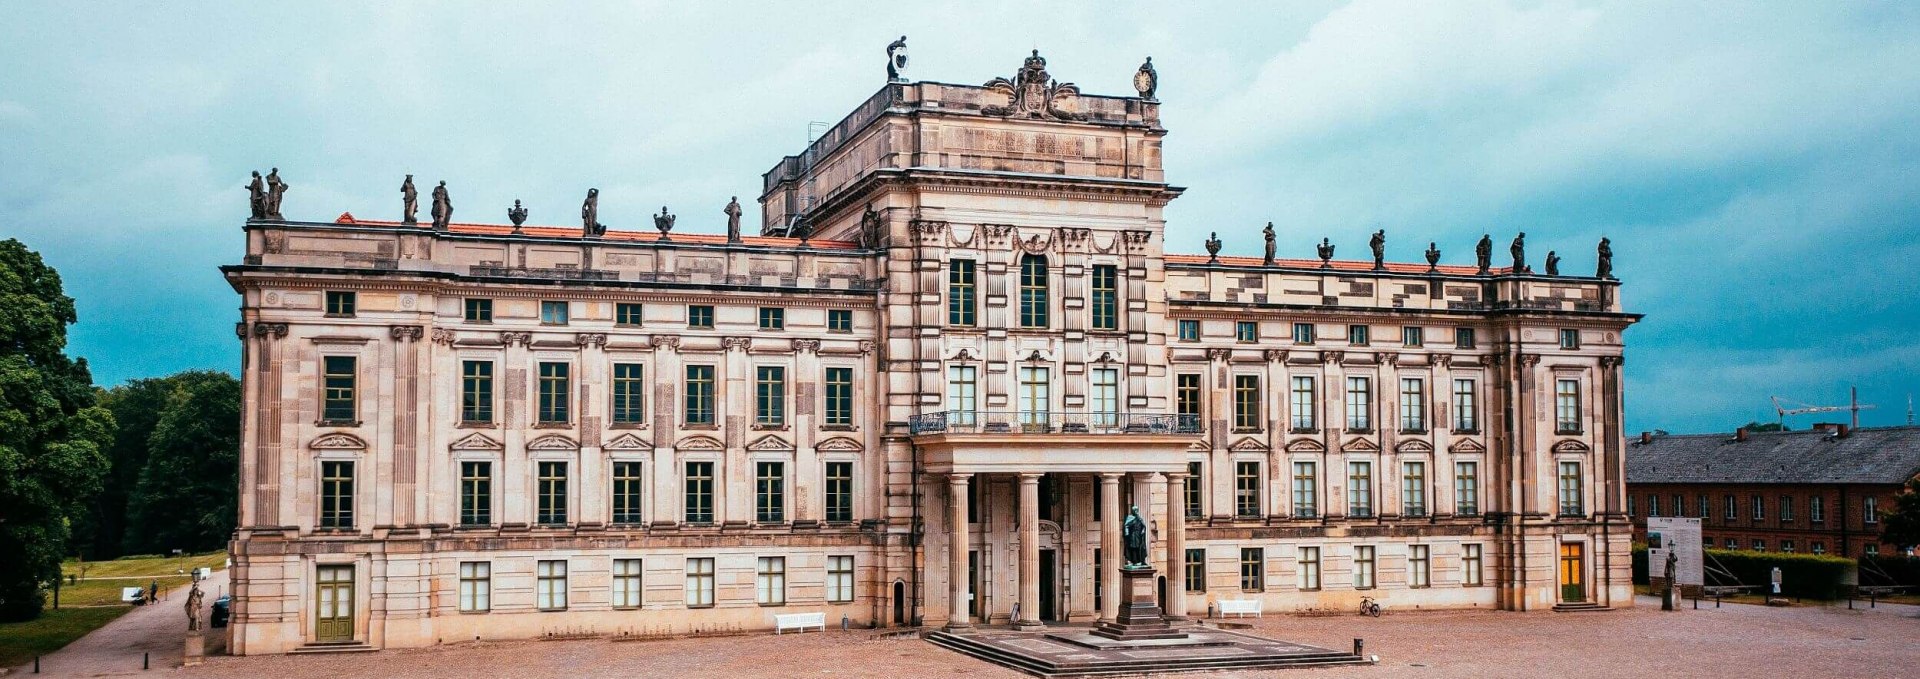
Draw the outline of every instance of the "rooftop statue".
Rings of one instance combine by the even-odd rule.
[[[445,180],[441,180],[431,193],[432,203],[431,208],[432,228],[437,231],[446,231],[453,211]]]
[[[1556,252],[1550,250],[1545,259],[1545,271],[1546,275],[1553,276],[1559,275],[1559,263],[1561,259]]]
[[[1373,257],[1373,269],[1376,271],[1384,270],[1384,250],[1385,242],[1384,229],[1380,229],[1374,233],[1369,242]]]
[[[522,206],[521,200],[516,199],[512,208],[508,209],[508,215],[509,219],[514,226],[514,233],[520,232],[520,228],[527,218],[529,213],[528,209]]]
[[[666,241],[670,240],[669,233],[674,226],[676,220],[676,216],[668,212],[667,206],[663,206],[661,212],[653,217],[656,229],[660,230],[660,241]]]
[[[1607,279],[1612,279],[1612,266],[1613,254],[1608,237],[1604,237],[1599,241],[1596,274],[1596,278]]]
[[[400,189],[403,197],[403,207],[402,224],[409,225],[417,224],[418,195],[413,180],[413,175],[407,174]]]
[[[1323,237],[1323,241],[1317,248],[1317,253],[1322,262],[1321,268],[1326,269],[1330,268],[1330,261],[1334,255],[1335,251],[1335,246],[1330,243],[1330,239]]]
[[[1530,271],[1525,262],[1525,233],[1520,231],[1509,248],[1513,258],[1513,262],[1512,273],[1525,273]]]
[[[740,220],[742,213],[741,207],[737,201],[737,196],[733,196],[722,211],[727,217],[727,243],[742,243]]]
[[[1139,68],[1134,77],[1133,83],[1141,99],[1154,102],[1157,89],[1157,73],[1152,64],[1150,55]]]
[[[1490,271],[1492,244],[1489,234],[1484,234],[1476,246],[1476,253],[1478,273],[1482,275],[1487,275]]]
[[[872,249],[879,246],[884,235],[884,222],[880,215],[870,203],[863,214],[860,225],[859,238],[862,248]]]
[[[1276,243],[1276,234],[1274,230],[1272,222],[1268,222],[1266,226],[1263,230],[1264,242],[1264,250],[1263,265],[1270,266],[1274,265],[1276,261],[1277,248]]]
[[[905,82],[904,73],[908,65],[908,55],[906,43],[906,36],[903,36],[889,44],[886,49],[888,60],[887,72],[889,82]]]
[[[261,175],[256,169],[252,174],[252,181],[244,187],[248,189],[250,193],[249,203],[250,207],[250,219],[258,220],[266,218],[266,198],[265,185]]]
[[[1222,243],[1217,237],[1217,232],[1211,232],[1209,238],[1205,243],[1206,250],[1209,254],[1209,263],[1218,263],[1218,254],[1222,247]]]
[[[284,221],[284,217],[281,212],[281,207],[284,195],[290,186],[279,178],[276,168],[272,168],[266,179],[267,192],[265,206],[266,218]]]
[[[598,193],[597,188],[590,188],[582,206],[581,213],[583,228],[583,236],[596,237],[604,235],[606,227],[597,221],[597,211]]]
[[[1436,243],[1430,241],[1429,248],[1425,251],[1426,259],[1429,264],[1429,272],[1437,272],[1437,263],[1441,257],[1441,253],[1437,247]]]
[[[1046,61],[1035,49],[1012,79],[995,78],[983,86],[1007,95],[1011,101],[1009,106],[986,106],[981,109],[982,114],[998,116],[1020,116],[1034,118],[1053,118],[1072,121],[1085,120],[1086,115],[1066,109],[1065,104],[1078,98],[1079,90],[1074,84],[1054,81],[1046,70]]]

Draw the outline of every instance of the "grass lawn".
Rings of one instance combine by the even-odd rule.
[[[106,561],[82,562],[69,560],[63,564],[63,573],[81,575],[85,578],[134,577],[146,577],[175,574],[179,571],[190,571],[198,567],[219,568],[225,563],[226,555],[223,550],[201,554],[167,557],[132,558]],[[86,573],[81,574],[83,566]]]
[[[50,653],[102,626],[131,610],[131,606],[110,606],[112,607],[63,608],[59,610],[47,610],[36,620],[17,623],[0,623],[0,669],[28,663],[36,656]]]

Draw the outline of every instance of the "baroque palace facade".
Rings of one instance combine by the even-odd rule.
[[[979,86],[893,80],[810,146],[764,175],[761,236],[674,233],[665,209],[650,232],[555,227],[279,218],[277,203],[246,224],[246,260],[223,270],[242,300],[245,414],[231,649],[240,654],[581,634],[620,636],[770,628],[776,614],[825,611],[833,625],[1043,625],[1111,618],[1118,603],[1119,519],[1132,504],[1148,519],[1167,614],[1198,617],[1222,600],[1260,600],[1266,611],[1349,610],[1370,595],[1392,608],[1630,606],[1620,379],[1624,314],[1611,277],[1538,275],[1522,267],[1461,266],[1165,254],[1163,207],[1182,192],[1162,177],[1162,129],[1150,79],[1137,97],[1090,96],[1049,77],[1036,52],[1016,76]]]

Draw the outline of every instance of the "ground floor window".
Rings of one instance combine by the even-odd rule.
[[[459,611],[464,612],[484,612],[490,610],[490,562],[462,562],[459,567]]]
[[[713,558],[689,558],[686,563],[685,603],[690,608],[712,607],[714,603],[714,592],[715,578]]]
[[[757,564],[757,602],[762,605],[778,606],[786,604],[785,579],[786,571],[784,557],[759,557]]]
[[[1321,551],[1319,547],[1299,547],[1298,561],[1299,589],[1306,591],[1318,591],[1321,587]]]
[[[1189,592],[1202,593],[1206,592],[1206,549],[1187,549],[1185,565],[1186,585],[1185,589]]]
[[[1253,592],[1264,591],[1263,548],[1242,548],[1240,562],[1240,583],[1242,591]]]
[[[613,563],[613,585],[611,605],[616,608],[639,608],[642,604],[642,561],[638,559],[616,559]]]
[[[1463,584],[1470,586],[1477,586],[1483,584],[1483,561],[1482,552],[1483,546],[1478,544],[1468,544],[1463,546]]]
[[[568,605],[567,574],[567,562],[563,560],[543,560],[537,562],[537,607],[541,610],[565,610]]]
[[[1409,587],[1420,588],[1428,587],[1430,583],[1430,548],[1426,545],[1411,545],[1410,549],[1408,571],[1409,569]]]
[[[854,557],[850,555],[828,556],[827,598],[829,602],[840,603],[851,602],[854,598]]]
[[[1355,546],[1355,552],[1353,568],[1353,584],[1356,589],[1370,589],[1375,587],[1375,547],[1367,545]]]

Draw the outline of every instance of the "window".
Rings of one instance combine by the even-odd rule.
[[[1235,497],[1236,515],[1240,517],[1260,517],[1260,486],[1259,463],[1252,461],[1237,461],[1235,465]]]
[[[1648,494],[1647,499],[1648,508],[1647,509],[1647,517],[1656,517],[1660,516],[1660,505],[1658,496],[1655,494]]]
[[[1630,493],[1625,496],[1626,504],[1625,510],[1627,515],[1630,517],[1636,515],[1635,510],[1636,508],[1634,498]]]
[[[949,268],[948,306],[950,326],[973,326],[976,322],[976,308],[975,295],[976,291],[975,262],[971,260],[951,260]]]
[[[1019,312],[1020,328],[1046,328],[1049,324],[1048,314],[1049,306],[1047,262],[1045,256],[1028,254],[1022,256],[1020,264],[1019,291]]]
[[[1824,523],[1824,496],[1816,495],[1809,498],[1809,520],[1813,523]]]
[[[1478,494],[1477,467],[1477,462],[1469,461],[1462,461],[1455,464],[1456,471],[1455,486],[1455,513],[1464,516],[1474,516],[1479,514],[1477,498]]]
[[[1292,465],[1292,515],[1297,518],[1313,518],[1318,516],[1317,486],[1317,463],[1310,461],[1294,461]]]
[[[537,523],[544,525],[565,525],[568,519],[567,463],[558,461],[542,461],[537,463],[538,476],[537,483]]]
[[[1293,376],[1291,380],[1290,420],[1292,430],[1297,433],[1310,433],[1316,429],[1316,409],[1317,403],[1315,381],[1312,376]]]
[[[350,529],[354,524],[354,463],[350,461],[321,461],[320,511],[319,528]]]
[[[761,366],[756,369],[755,392],[755,425],[763,427],[775,427],[784,425],[786,384],[784,367],[772,366]]]
[[[854,601],[854,557],[850,555],[831,555],[827,561],[827,601],[831,603],[845,603]]]
[[[1176,410],[1180,424],[1186,431],[1196,431],[1202,416],[1201,375],[1196,373],[1186,373],[1176,375]]]
[[[1401,378],[1400,406],[1401,431],[1407,433],[1421,433],[1426,431],[1424,416],[1425,410],[1425,380],[1420,378]]]
[[[492,300],[483,298],[466,298],[463,303],[464,311],[464,321],[470,323],[491,323],[493,315]]]
[[[758,328],[762,330],[784,330],[784,308],[762,307],[758,311]]]
[[[686,425],[713,425],[715,421],[714,416],[714,365],[688,365],[685,369],[685,408],[684,419]]]
[[[756,521],[760,523],[784,523],[784,462],[756,462]]]
[[[1879,524],[1880,518],[1877,508],[1877,497],[1869,496],[1863,499],[1863,519],[1865,524],[1870,525]]]
[[[490,361],[470,361],[462,361],[462,421],[468,423],[491,423],[493,407],[493,374],[494,364]]]
[[[1177,340],[1190,342],[1199,340],[1199,321],[1191,319],[1181,319],[1177,321]]]
[[[1426,494],[1426,464],[1422,461],[1409,461],[1403,463],[1403,473],[1401,493],[1403,515],[1411,517],[1422,517],[1427,515]]]
[[[1711,511],[1710,503],[1706,495],[1699,495],[1697,498],[1697,511],[1696,515],[1703,520],[1703,524],[1707,520],[1711,518]]]
[[[1353,584],[1355,589],[1370,589],[1375,587],[1376,578],[1375,547],[1368,545],[1355,546],[1353,577]]]
[[[546,325],[566,325],[569,321],[569,303],[565,301],[541,301],[541,324]]]
[[[642,605],[643,589],[642,584],[643,564],[641,559],[614,559],[613,564],[613,585],[611,605],[615,608],[637,608]]]
[[[1453,429],[1462,433],[1472,433],[1478,430],[1475,379],[1454,379],[1454,401],[1453,406],[1454,420]]]
[[[1315,336],[1314,325],[1310,323],[1294,323],[1292,333],[1295,344],[1313,344],[1315,341]]]
[[[490,610],[490,562],[461,562],[459,566],[459,611],[464,612],[484,612]]]
[[[1765,540],[1755,539],[1751,541],[1751,551],[1762,552],[1766,551]]]
[[[1371,431],[1371,380],[1367,377],[1348,377],[1347,382],[1347,429],[1362,432]]]
[[[1465,544],[1463,548],[1463,585],[1476,586],[1483,584],[1483,574],[1482,545],[1476,544]]]
[[[1092,265],[1091,328],[1095,330],[1117,330],[1117,268],[1113,265]]]
[[[1206,575],[1206,550],[1202,548],[1190,548],[1186,550],[1185,567],[1185,591],[1192,593],[1203,593],[1207,590]]]
[[[827,319],[828,331],[840,333],[851,333],[853,328],[853,314],[851,310],[836,309],[828,311]]]
[[[612,421],[616,424],[638,424],[645,422],[645,394],[647,387],[644,364],[616,363],[613,367],[612,394]]]
[[[1763,497],[1757,494],[1750,497],[1751,520],[1755,522],[1763,521],[1765,518],[1765,511]]]
[[[1019,389],[1017,402],[1021,424],[1038,425],[1047,423],[1050,404],[1050,392],[1049,369],[1044,367],[1020,367],[1019,372]]]
[[[712,607],[714,603],[715,570],[713,558],[689,558],[686,562],[685,602],[687,607],[692,608]]]
[[[1724,495],[1724,506],[1723,519],[1727,522],[1733,522],[1737,517],[1736,499],[1731,495]]]
[[[758,557],[757,562],[756,577],[757,589],[756,602],[764,606],[777,606],[786,604],[785,577],[786,571],[784,557]]]
[[[1188,464],[1188,476],[1183,480],[1184,502],[1184,516],[1189,519],[1196,519],[1204,516],[1202,485],[1203,462],[1191,461]]]
[[[1240,586],[1243,591],[1252,592],[1264,591],[1263,548],[1242,548],[1240,560]]]
[[[1364,461],[1349,461],[1348,466],[1348,515],[1357,518],[1368,518],[1373,516],[1371,463]]]
[[[481,526],[491,524],[491,463],[486,461],[467,461],[460,463],[461,482],[460,491],[460,520],[462,525]]]
[[[1234,431],[1259,431],[1261,422],[1260,389],[1258,375],[1234,375]]]
[[[328,356],[323,358],[324,376],[324,390],[323,419],[326,423],[349,424],[357,422],[356,411],[356,358],[351,356]]]
[[[1299,547],[1297,560],[1298,582],[1299,589],[1306,591],[1318,591],[1321,587],[1321,548],[1316,546]]]
[[[825,400],[824,425],[844,427],[851,426],[853,418],[853,391],[852,368],[840,367],[830,367],[825,369]]]
[[[1370,327],[1365,325],[1348,325],[1348,336],[1349,344],[1355,346],[1364,346],[1370,344]]]
[[[1556,382],[1556,434],[1579,434],[1582,430],[1580,384],[1578,380],[1562,379]]]
[[[1559,331],[1560,347],[1563,349],[1571,350],[1580,348],[1580,332],[1576,329],[1563,329]]]
[[[325,315],[332,317],[350,317],[355,315],[356,309],[356,293],[349,291],[325,291]]]
[[[1796,550],[1796,543],[1792,540],[1782,540],[1780,544],[1780,551],[1784,553],[1794,553]]]
[[[704,524],[713,523],[714,463],[710,461],[688,461],[684,467],[684,521],[688,523]]]
[[[643,519],[643,462],[631,461],[614,461],[612,465],[612,522],[616,524],[640,524]]]
[[[1424,344],[1424,329],[1420,327],[1407,326],[1402,328],[1403,345],[1407,347],[1422,347]]]
[[[1090,370],[1089,410],[1093,416],[1093,423],[1097,426],[1112,427],[1117,425],[1119,408],[1118,393],[1118,368],[1095,368]]]
[[[1791,496],[1781,496],[1779,500],[1779,514],[1781,523],[1790,523],[1794,521],[1794,504]]]
[[[628,326],[641,326],[643,319],[643,305],[638,303],[617,303],[615,318],[617,325]]]
[[[1409,587],[1424,588],[1430,586],[1430,547],[1426,545],[1411,545],[1409,557]]]
[[[568,605],[567,572],[567,562],[563,560],[542,560],[537,562],[537,608],[541,610],[565,610]]]
[[[1572,461],[1564,461],[1559,463],[1559,514],[1571,516],[1584,514],[1582,498],[1582,481],[1580,463]]]
[[[948,378],[947,407],[953,420],[952,424],[970,426],[974,424],[978,404],[977,395],[977,370],[975,366],[949,366]]]
[[[1738,549],[1737,539],[1729,537],[1724,540],[1724,548],[1727,550],[1733,550]]]
[[[1455,340],[1456,348],[1461,349],[1472,349],[1476,347],[1476,329],[1467,327],[1457,327],[1455,330]]]
[[[1258,341],[1258,328],[1257,323],[1249,321],[1240,321],[1236,323],[1236,340],[1243,343],[1254,343]]]
[[[710,305],[688,305],[688,328],[705,329],[710,329],[714,327],[714,307]]]
[[[825,464],[825,517],[828,522],[853,522],[853,463],[844,461],[830,461]]]
[[[564,424],[570,421],[570,381],[569,376],[570,364],[562,362],[541,362],[538,366],[539,373],[538,424]]]

